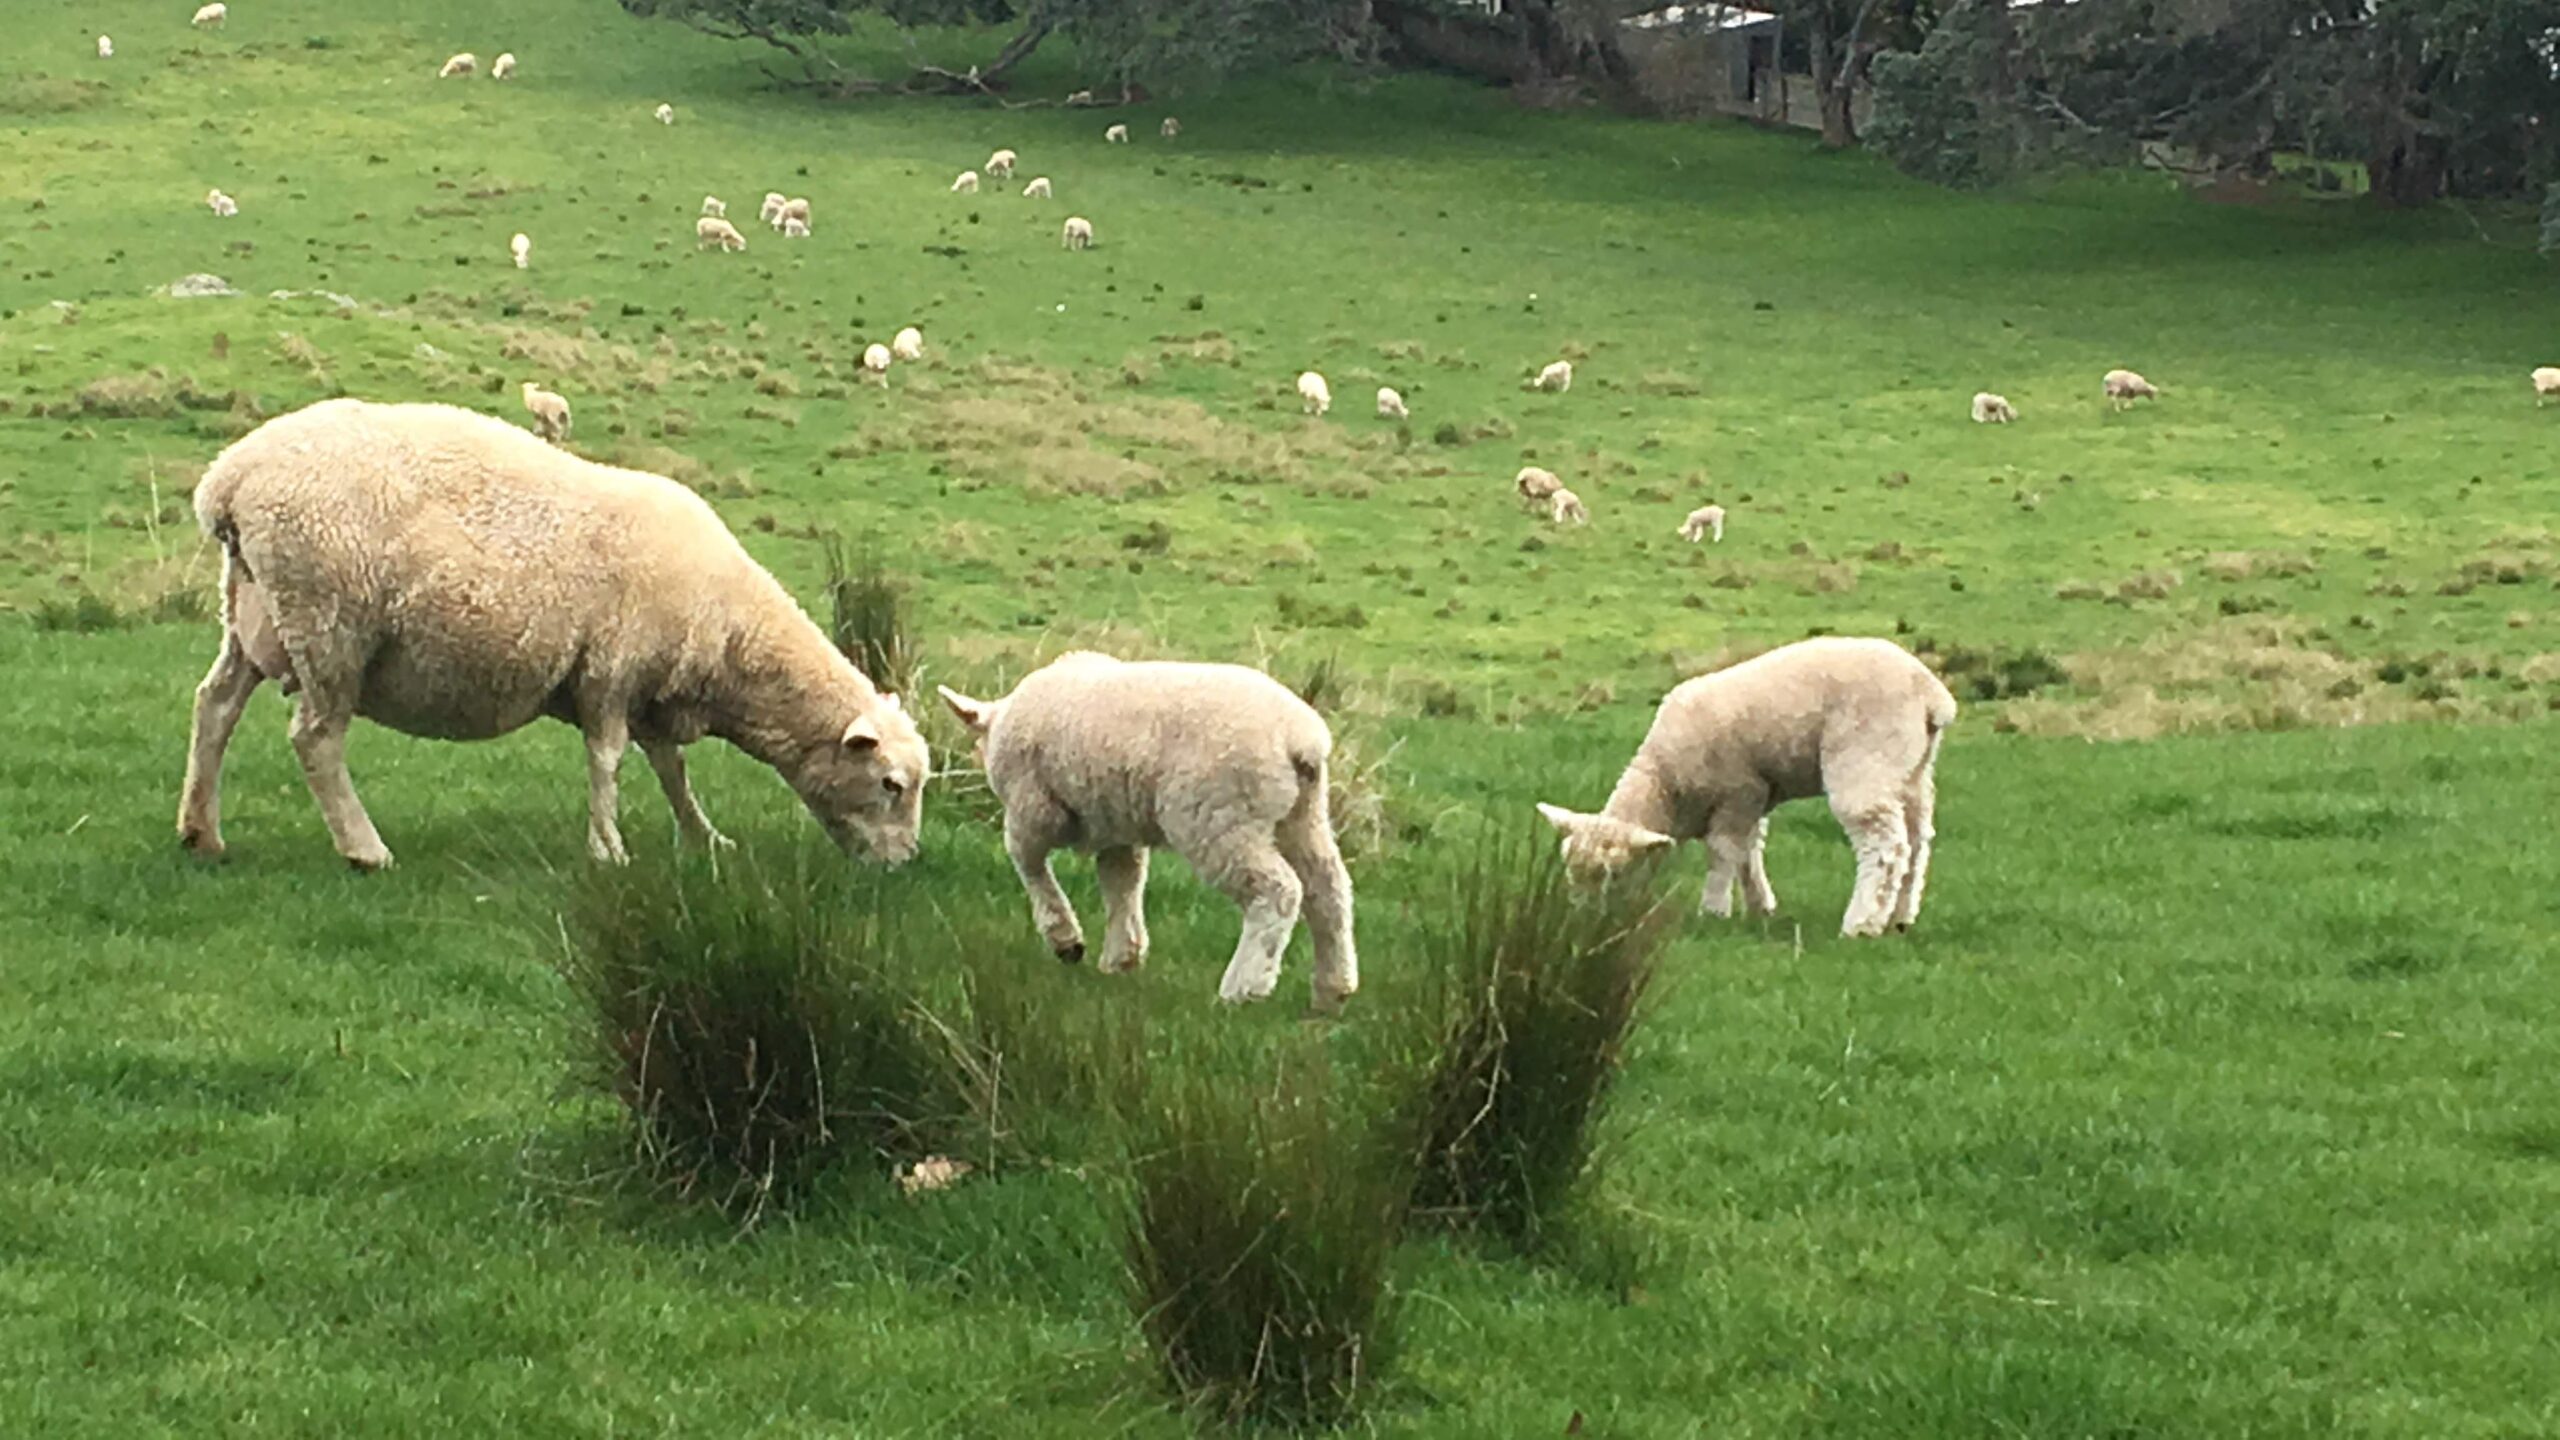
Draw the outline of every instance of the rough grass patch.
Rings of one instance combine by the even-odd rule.
[[[882,544],[870,539],[849,554],[841,540],[831,537],[825,544],[825,590],[829,600],[830,635],[837,647],[876,685],[887,692],[913,697],[922,678],[923,650],[908,584],[884,563]]]

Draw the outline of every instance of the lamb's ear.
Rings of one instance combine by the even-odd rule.
[[[858,753],[876,750],[881,742],[881,736],[876,723],[870,715],[866,714],[858,717],[849,724],[842,737],[842,743]]]
[[[1585,827],[1588,817],[1572,812],[1551,804],[1540,802],[1536,807],[1539,814],[1561,833],[1568,835],[1576,833]]]
[[[996,707],[993,703],[975,700],[944,686],[937,686],[938,693],[947,707],[973,734],[983,735],[992,724]]]
[[[879,697],[886,708],[895,713],[903,713],[903,704],[899,696],[894,692],[885,692]]]

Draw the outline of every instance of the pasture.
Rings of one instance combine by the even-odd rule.
[[[986,694],[1069,645],[1253,662],[1323,690],[1357,786],[1364,993],[1315,1043],[1354,1055],[1402,1012],[1445,859],[1550,801],[1596,807],[1667,685],[1729,656],[1819,631],[1894,635],[1939,664],[1966,707],[1948,743],[1928,913],[1907,938],[1838,942],[1850,856],[1819,804],[1779,812],[1774,922],[1684,922],[1604,1128],[1589,1249],[1527,1259],[1425,1233],[1396,1254],[1403,1359],[1362,1425],[1382,1434],[1743,1435],[2516,1435],[2560,1429],[2542,1369],[2560,1266],[2552,956],[2560,481],[2524,373],[2555,358],[2548,268],[2459,219],[2311,203],[2207,207],[2150,178],[2104,176],[1972,197],[1929,190],[1791,135],[1528,110],[1453,81],[1304,70],[1111,113],[888,98],[828,105],[768,90],[754,54],[589,4],[242,2],[219,33],[158,2],[27,0],[0,76],[0,1145],[0,1429],[32,1434],[1176,1435],[1121,1295],[1105,1159],[990,1175],[914,1201],[859,1175],[753,1234],[614,1182],[612,1108],[569,1082],[574,1015],[551,916],[581,859],[578,747],[558,726],[464,747],[358,731],[355,776],[401,867],[358,878],[335,859],[265,693],[232,748],[225,865],[189,862],[168,828],[216,569],[184,500],[200,467],[255,420],[333,393],[465,403],[517,420],[527,378],[571,398],[579,451],[686,480],[813,606],[827,537],[868,544],[910,584],[930,677]],[[1269,1006],[1211,1010],[1235,911],[1165,863],[1148,970],[1110,980],[1045,956],[948,726],[921,860],[888,882],[988,916],[1060,995],[1097,988],[1243,1086],[1268,1050],[1302,1042],[1303,940]],[[818,840],[770,772],[706,745],[698,784],[724,830],[773,853]],[[1557,531],[1510,499],[1511,473],[1534,461],[1580,491],[1593,524]],[[917,323],[934,353],[877,389],[855,375],[863,346]],[[947,190],[1000,145],[1058,197]],[[751,222],[766,189],[811,197],[814,234],[788,242]],[[2166,395],[2118,415],[2096,393],[2108,366],[2140,368]],[[702,196],[723,196],[749,250],[695,251]],[[459,49],[519,54],[518,79],[435,80]],[[646,781],[625,787],[634,850],[672,844]],[[1676,541],[1681,515],[1711,500],[1733,515],[1720,546]],[[1332,378],[1334,413],[1303,419],[1290,383],[1306,367]],[[245,293],[180,301],[154,289],[202,271]],[[2018,425],[1967,424],[1975,389],[2016,401]],[[1520,388],[1559,354],[1579,372],[1563,397]],[[1025,96],[1077,83],[1060,55],[1026,74]],[[1409,425],[1370,414],[1377,384],[1404,391]],[[1067,214],[1094,220],[1093,251],[1059,248]],[[1061,871],[1094,922],[1089,865]]]

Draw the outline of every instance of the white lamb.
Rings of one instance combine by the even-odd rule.
[[[807,238],[811,232],[807,221],[798,217],[785,217],[780,227],[782,235],[786,238]]]
[[[111,38],[105,35],[99,35],[96,39],[96,52],[99,59],[113,59],[114,50]]]
[[[438,72],[438,78],[453,78],[473,74],[477,67],[476,56],[468,51],[450,56]]]
[[[674,110],[671,104],[661,103],[654,109],[653,116],[662,124],[671,126],[674,122]]]
[[[1549,496],[1551,524],[1588,525],[1590,516],[1584,502],[1571,489],[1559,488]]]
[[[781,212],[787,201],[786,197],[778,192],[768,192],[764,198],[759,211],[760,224],[778,225]]]
[[[1063,847],[1093,854],[1103,893],[1106,931],[1099,969],[1114,974],[1140,967],[1149,948],[1143,897],[1150,847],[1169,846],[1243,911],[1239,938],[1218,990],[1223,1002],[1253,1001],[1271,995],[1302,908],[1309,922],[1315,958],[1312,997],[1317,1012],[1334,1013],[1358,987],[1351,881],[1335,843],[1328,816],[1329,729],[1297,695],[1259,671],[1230,665],[1121,660],[1078,651],[1030,674],[1002,701],[977,701],[944,688],[942,698],[978,740],[990,784],[1003,806],[1005,845],[1028,894],[1039,931],[1054,953],[1072,963],[1085,954],[1082,927],[1054,877],[1050,855]]]
[[[2102,390],[2114,410],[2126,410],[2136,399],[2155,398],[2161,393],[2153,384],[2137,373],[2126,369],[2111,369],[2102,378]]]
[[[491,65],[490,76],[493,80],[503,81],[512,78],[517,66],[517,57],[511,52],[500,54]]]
[[[1974,423],[1981,424],[1991,423],[2006,424],[2017,420],[2017,411],[2005,397],[1991,392],[1979,392],[1973,398],[1971,404],[1971,417]]]
[[[1943,733],[1958,711],[1950,691],[1921,662],[1887,639],[1825,637],[1798,642],[1676,686],[1665,698],[1649,733],[1600,814],[1579,814],[1544,804],[1538,809],[1562,834],[1566,865],[1583,877],[1617,871],[1636,857],[1702,838],[1712,857],[1701,905],[1706,914],[1727,916],[1738,879],[1750,914],[1772,914],[1777,904],[1763,861],[1768,813],[1786,801],[1824,795],[1852,841],[1858,873],[1840,933],[1860,938],[1910,926],[1919,913],[1933,838],[1934,768]]]
[[[890,348],[893,358],[900,363],[914,363],[922,360],[924,356],[924,341],[920,328],[909,326],[899,330],[893,338]]]
[[[885,389],[889,383],[888,378],[894,355],[889,347],[873,342],[866,347],[861,362],[866,378],[873,380]]]
[[[218,2],[206,4],[195,11],[190,24],[200,27],[224,25],[228,13],[227,4]]]
[[[230,218],[238,215],[238,207],[236,201],[216,187],[208,191],[205,202],[209,208],[217,217]]]
[[[2555,395],[2560,395],[2560,367],[2545,367],[2534,368],[2530,378],[2537,397],[2537,409]]]
[[[1380,418],[1401,421],[1409,419],[1409,411],[1405,400],[1395,388],[1382,386],[1377,390],[1376,401],[1377,412]]]
[[[1095,103],[1093,92],[1089,89],[1072,92],[1065,98],[1064,104],[1071,107],[1090,106]]]
[[[984,170],[986,177],[993,179],[1011,179],[1019,156],[1014,150],[1007,148],[994,151],[985,163]]]
[[[1178,119],[1168,116],[1162,120],[1159,131],[1161,138],[1172,139],[1179,137],[1182,128]]]
[[[1554,472],[1532,465],[1523,467],[1515,477],[1515,490],[1520,499],[1534,505],[1546,501],[1564,488],[1559,477]]]
[[[795,218],[805,228],[812,224],[812,210],[810,201],[805,198],[793,198],[786,201],[780,209],[772,223],[777,230],[785,229]]]
[[[726,210],[725,203],[717,197],[705,195],[699,214],[706,217],[725,218]]]
[[[1320,418],[1328,412],[1331,401],[1329,387],[1325,379],[1320,373],[1310,370],[1297,376],[1296,389],[1301,398],[1303,412]]]
[[[522,383],[522,399],[524,407],[535,419],[538,431],[547,440],[557,441],[567,438],[570,434],[572,419],[569,402],[560,394],[540,387],[536,382],[528,381]]]
[[[1106,129],[1105,138],[1107,143],[1116,144],[1127,144],[1130,140],[1129,128],[1124,124],[1114,124]]]
[[[529,267],[529,257],[531,246],[529,236],[523,233],[518,233],[510,240],[510,249],[516,268],[525,269]]]
[[[194,492],[196,517],[223,551],[221,648],[196,694],[189,757],[176,825],[183,844],[204,855],[222,853],[217,786],[225,749],[256,688],[269,679],[298,699],[290,730],[293,747],[341,857],[371,871],[393,861],[350,783],[345,733],[358,715],[413,736],[460,740],[494,739],[546,715],[574,722],[586,735],[590,853],[622,860],[615,775],[632,742],[648,757],[688,842],[723,844],[689,788],[681,747],[710,734],[775,768],[837,842],[897,864],[913,856],[930,755],[896,697],[879,693],[690,490],[664,478],[592,464],[491,417],[442,405],[384,405],[334,398],[272,420],[222,452]]]
[[[705,216],[697,219],[697,249],[716,244],[725,252],[742,252],[746,247],[745,237],[727,219],[711,216]]]
[[[951,193],[962,194],[977,194],[980,187],[980,177],[977,171],[969,170],[960,173],[950,185]]]
[[[1021,194],[1026,198],[1035,198],[1044,199],[1051,198],[1053,193],[1051,180],[1046,176],[1033,178],[1025,186]]]
[[[1090,221],[1082,217],[1070,217],[1064,223],[1062,230],[1062,247],[1071,250],[1084,250],[1090,248],[1094,241],[1094,230]]]
[[[1726,512],[1720,505],[1709,504],[1695,509],[1686,517],[1678,532],[1681,539],[1693,544],[1707,538],[1719,544],[1723,536]]]
[[[1527,388],[1539,391],[1561,394],[1569,391],[1573,376],[1573,367],[1570,361],[1558,360],[1545,366]]]

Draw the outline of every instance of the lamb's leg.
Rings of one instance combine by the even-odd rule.
[[[1704,837],[1710,860],[1700,905],[1702,915],[1720,919],[1730,916],[1736,883],[1748,868],[1751,832],[1747,824],[1737,824],[1731,817],[1720,815]]]
[[[591,721],[585,731],[590,822],[588,845],[591,856],[599,862],[617,864],[629,863],[618,825],[618,769],[629,744],[628,723],[617,713]]]
[[[1882,934],[1889,921],[1911,853],[1903,805],[1896,799],[1846,799],[1834,796],[1831,807],[1851,840],[1857,859],[1857,872],[1852,895],[1843,916],[1841,934],[1851,937],[1869,937]]]
[[[1035,924],[1055,954],[1069,964],[1082,961],[1085,951],[1081,927],[1074,910],[1057,883],[1049,858],[1054,847],[1035,827],[1020,822],[1009,813],[1005,834],[1007,849],[1031,903]]]
[[[691,788],[687,768],[680,746],[672,742],[643,740],[639,743],[657,778],[675,817],[681,838],[687,843],[715,849],[731,848],[733,843],[712,825]]]
[[[1304,892],[1297,875],[1268,838],[1238,834],[1212,846],[1184,850],[1197,872],[1237,903],[1243,914],[1238,944],[1220,983],[1220,999],[1227,1002],[1266,999],[1275,988],[1285,948],[1299,916]]]
[[[236,637],[226,628],[216,660],[196,690],[188,758],[176,826],[183,846],[208,857],[220,856],[225,848],[220,833],[219,780],[226,748],[252,696],[264,677],[247,657]]]
[[[1103,973],[1121,973],[1142,967],[1150,945],[1144,910],[1149,854],[1145,846],[1107,848],[1096,853],[1096,865],[1105,913],[1105,938],[1099,968]]]
[[[1915,922],[1921,906],[1934,837],[1933,817],[1935,794],[1933,767],[1925,767],[1914,781],[1906,801],[1905,810],[1909,855],[1907,867],[1891,917],[1892,928],[1905,931]]]
[[[1754,828],[1742,879],[1745,905],[1751,915],[1773,915],[1778,907],[1778,899],[1767,877],[1765,861],[1765,850],[1770,820],[1764,815]]]
[[[1319,803],[1285,823],[1277,838],[1282,856],[1299,881],[1314,954],[1311,1006],[1317,1014],[1336,1014],[1360,985],[1354,928],[1352,883],[1331,830],[1320,787],[1312,792]],[[1276,984],[1277,956],[1272,967]]]
[[[305,673],[304,688],[290,726],[290,738],[308,785],[332,834],[338,853],[359,870],[373,871],[390,867],[392,858],[356,794],[345,761],[345,737],[355,706],[340,695],[338,685],[318,683],[319,677]]]

